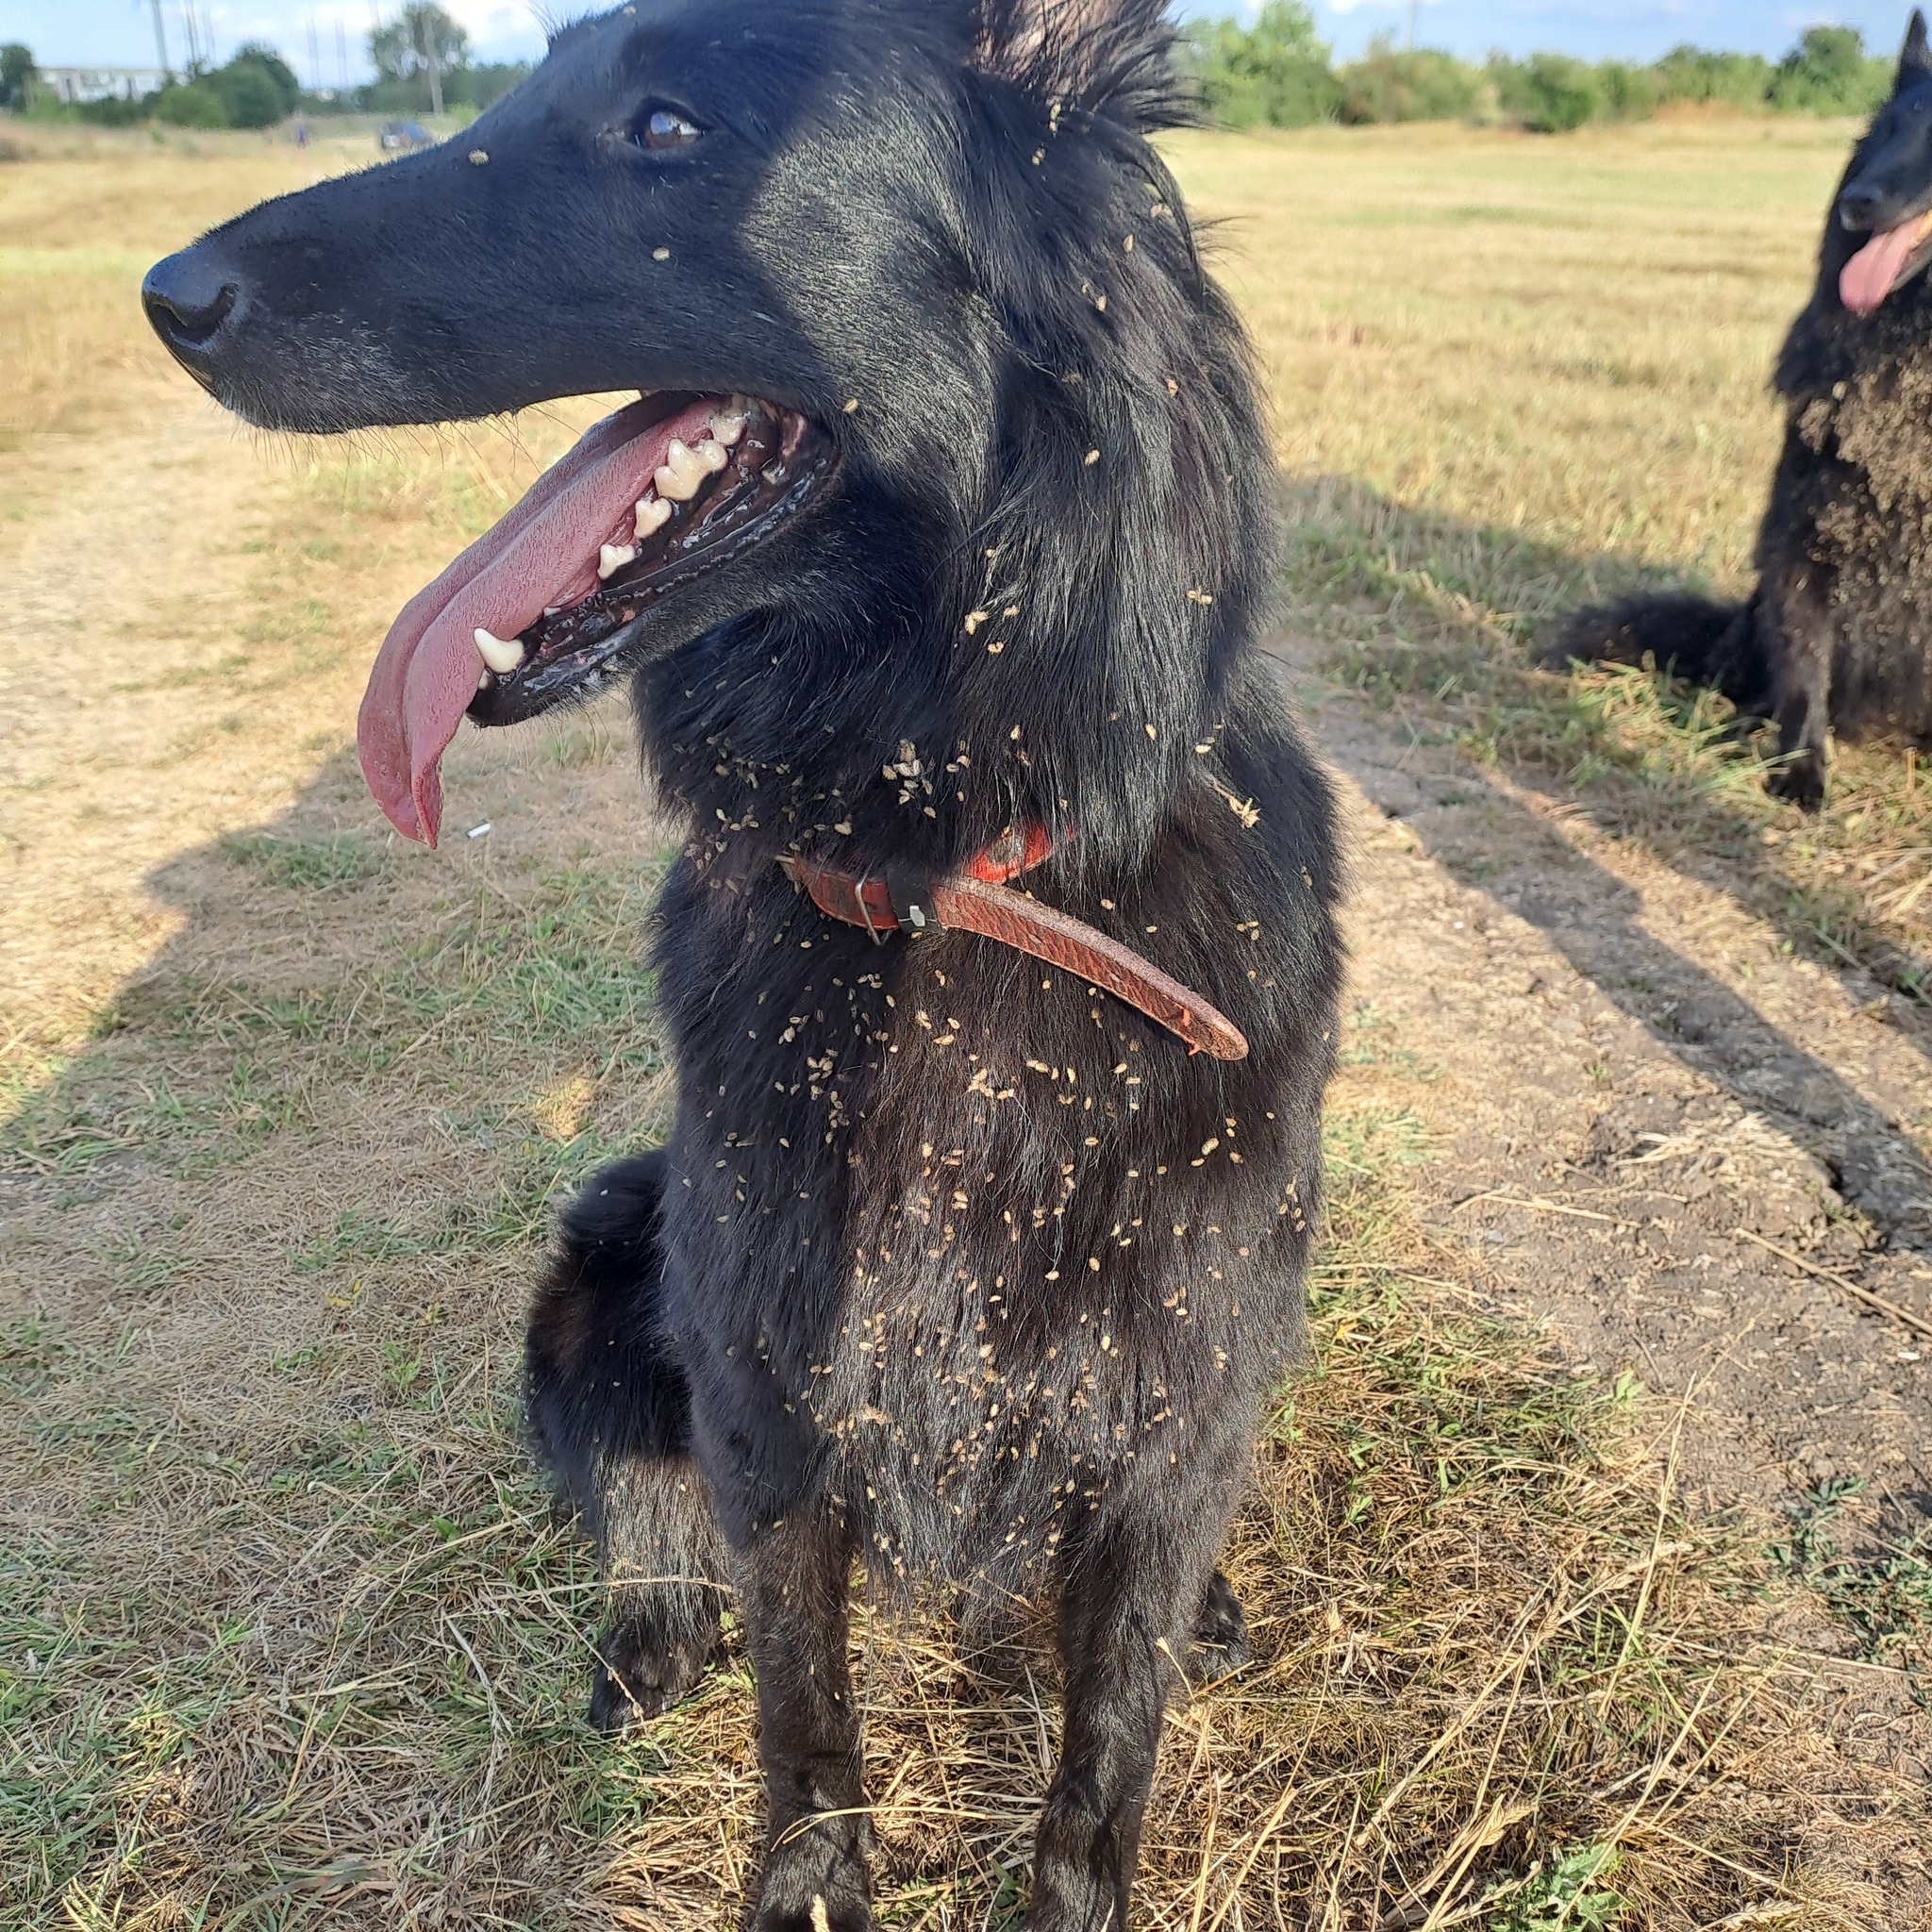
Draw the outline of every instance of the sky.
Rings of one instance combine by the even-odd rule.
[[[1498,47],[1515,54],[1548,48],[1585,57],[1649,59],[1682,42],[1776,56],[1807,25],[1829,20],[1861,27],[1871,47],[1891,51],[1902,38],[1908,8],[1901,0],[1842,0],[1818,7],[1777,0],[1418,0],[1417,41],[1474,58]],[[212,26],[218,58],[247,39],[275,43],[309,85],[337,83],[339,43],[346,50],[350,81],[367,75],[366,40],[373,16],[395,11],[394,0],[160,0],[172,59],[185,57],[184,4],[192,4]],[[151,0],[0,0],[0,42],[23,40],[43,65],[150,65],[155,59]],[[541,54],[540,6],[531,0],[443,0],[469,29],[480,58],[510,59]],[[1410,0],[1314,0],[1320,30],[1344,59],[1357,55],[1374,33],[1405,32]],[[1253,11],[1253,0],[1188,0],[1187,11]],[[558,0],[550,11],[570,14],[591,0]],[[310,65],[310,26],[319,72]]]

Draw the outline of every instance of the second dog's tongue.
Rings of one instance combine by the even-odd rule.
[[[1840,292],[1842,305],[1853,313],[1865,317],[1876,311],[1887,298],[1914,249],[1932,228],[1932,216],[1924,216],[1877,234],[1853,256],[1840,273]]]
[[[484,665],[473,635],[479,628],[504,640],[517,637],[552,606],[589,594],[601,544],[620,529],[629,509],[645,491],[674,436],[694,443],[708,433],[714,404],[705,401],[659,421],[653,416],[662,407],[646,398],[602,421],[541,477],[517,506],[404,608],[377,655],[358,714],[358,747],[366,783],[388,821],[406,836],[435,845],[441,812],[440,760],[475,693]]]

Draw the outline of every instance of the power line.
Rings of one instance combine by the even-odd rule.
[[[173,75],[168,54],[160,0],[151,0],[152,14],[158,63],[165,80],[173,80]]]

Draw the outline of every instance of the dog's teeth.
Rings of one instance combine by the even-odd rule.
[[[664,463],[656,470],[653,479],[659,497],[680,502],[690,501],[696,493],[709,471],[691,449],[679,440],[674,438],[667,447]]]
[[[725,445],[714,439],[707,439],[694,447],[692,455],[707,473],[715,475],[725,467],[729,459]]]
[[[669,521],[673,513],[671,503],[653,497],[640,499],[636,507],[636,539],[641,543],[644,542]]]
[[[606,543],[600,547],[598,573],[600,580],[608,580],[610,576],[635,560],[638,552],[633,546]]]
[[[711,424],[712,434],[717,442],[727,448],[735,446],[742,435],[749,414],[748,407],[741,407],[743,399],[734,396],[728,406],[715,414]]]
[[[483,628],[474,630],[474,640],[489,669],[499,675],[508,675],[517,669],[524,661],[524,649],[520,641],[500,640]]]
[[[487,668],[479,674],[476,689],[480,691],[490,689],[494,680],[494,674]]]

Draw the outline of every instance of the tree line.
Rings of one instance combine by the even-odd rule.
[[[1893,62],[1868,55],[1857,28],[1808,28],[1781,60],[1679,46],[1654,63],[1591,62],[1549,52],[1519,59],[1497,53],[1479,65],[1430,49],[1399,49],[1386,39],[1372,42],[1363,59],[1337,67],[1307,8],[1296,0],[1268,0],[1251,26],[1231,19],[1194,22],[1186,29],[1185,53],[1213,120],[1236,127],[1472,120],[1511,124],[1538,132],[1565,132],[1594,123],[1642,119],[1672,102],[1722,103],[1745,110],[1863,116],[1890,94]]]
[[[1866,115],[1889,95],[1892,63],[1868,55],[1857,28],[1809,28],[1781,60],[1680,46],[1654,63],[1590,62],[1548,52],[1518,59],[1498,54],[1477,66],[1435,49],[1404,50],[1374,41],[1363,59],[1337,67],[1301,0],[1268,0],[1251,26],[1231,19],[1193,22],[1182,44],[1212,119],[1234,127],[1470,120],[1509,123],[1539,132],[1564,132],[1596,122],[1639,120],[1674,102],[1722,103],[1748,110]],[[192,127],[264,127],[297,112],[372,111],[391,114],[482,109],[525,76],[525,65],[474,62],[467,31],[433,0],[413,0],[367,37],[375,81],[341,92],[305,93],[292,69],[274,48],[251,42],[217,69],[199,68],[140,101],[108,100],[64,108],[35,88],[32,54],[18,42],[0,46],[0,107],[119,125],[154,120]]]
[[[65,105],[38,85],[32,52],[20,42],[0,46],[0,108],[49,119],[75,119],[112,126],[155,122],[193,128],[263,128],[298,113],[375,112],[395,115],[479,110],[513,87],[529,70],[524,65],[474,61],[467,31],[433,0],[409,0],[397,18],[372,30],[366,42],[375,77],[372,82],[346,91],[305,91],[294,71],[275,48],[258,42],[245,44],[219,68],[200,63],[142,97]]]

